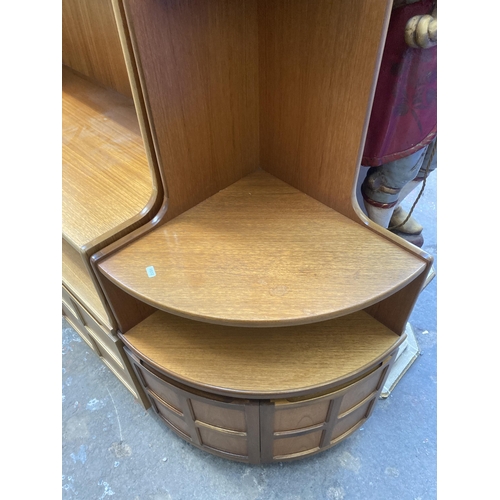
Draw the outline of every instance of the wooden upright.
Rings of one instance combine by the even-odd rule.
[[[354,432],[371,415],[399,345],[403,342],[405,325],[431,265],[431,257],[368,220],[356,204],[355,188],[378,67],[392,2],[388,0],[199,0],[176,2],[169,0],[113,0],[114,12],[146,152],[146,161],[157,189],[150,217],[129,225],[130,231],[112,230],[115,237],[87,253],[94,278],[135,374],[152,407],[172,430],[197,447],[229,459],[253,463],[291,460],[325,450]],[[135,173],[132,146],[119,148],[123,161],[112,180],[117,190],[110,198],[124,199],[118,211],[127,221],[129,210],[143,195]],[[91,219],[99,213],[99,224],[107,228],[107,212],[90,205],[79,230],[85,232],[98,226]],[[94,144],[89,162],[99,161],[108,146]],[[95,177],[91,180],[105,191],[112,189]]]

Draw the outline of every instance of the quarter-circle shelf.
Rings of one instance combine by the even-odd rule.
[[[335,319],[313,324],[278,328],[248,328],[206,324],[158,311],[121,336],[127,346],[150,365],[172,379],[196,389],[224,396],[255,399],[294,398],[350,383],[361,373],[385,359],[404,339],[393,332],[363,311]]]
[[[107,278],[129,294],[158,309],[194,320],[225,325],[256,327],[298,325],[323,321],[355,312],[381,301],[401,289],[422,273],[428,264],[426,260],[337,212],[262,170],[257,170],[172,220],[158,227],[101,261],[99,268]]]

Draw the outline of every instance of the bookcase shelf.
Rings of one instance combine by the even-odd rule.
[[[250,328],[215,325],[190,320],[159,311],[122,336],[127,346],[137,354],[144,356],[147,362],[173,379],[196,388],[225,396],[259,399],[294,398],[307,394],[321,392],[331,386],[344,384],[352,380],[375,361],[383,361],[401,341],[401,337],[392,332],[363,311],[331,320],[301,326]]]
[[[120,337],[124,342],[126,352],[156,412],[172,430],[192,444],[208,452],[233,460],[254,463],[292,460],[326,450],[358,429],[371,414],[398,349],[405,337],[396,335],[363,311],[327,321],[302,326],[250,328],[213,325],[158,311]]]
[[[212,323],[246,326],[278,326],[311,323],[344,315],[367,307],[388,297],[409,283],[426,268],[426,261],[324,205],[262,170],[258,170],[130,244],[100,264],[100,270],[111,280],[131,295],[159,309],[193,319]],[[154,276],[148,275],[147,269],[154,269]]]
[[[63,204],[63,237],[77,249],[93,247],[148,211],[155,198],[156,194],[133,101],[112,89],[102,87],[74,73],[68,67],[63,67],[62,96],[63,168],[62,172]]]

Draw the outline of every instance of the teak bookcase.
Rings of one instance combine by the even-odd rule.
[[[152,218],[161,204],[163,189],[159,180],[156,163],[142,137],[147,137],[144,119],[137,115],[132,96],[132,87],[137,95],[136,84],[131,86],[111,1],[87,0],[63,0],[62,129],[63,133],[62,150],[62,304],[63,314],[74,328],[110,369],[146,407],[149,403],[123,351],[122,343],[116,335],[116,322],[90,264],[90,256]],[[136,78],[132,70],[130,74],[132,81]]]
[[[388,0],[122,0],[112,2],[124,44],[136,105],[151,143],[151,161],[158,169],[163,197],[155,217],[91,253],[90,263],[128,357],[155,412],[181,437],[204,450],[234,460],[256,463],[296,459],[327,449],[357,430],[372,412],[404,334],[406,323],[431,266],[430,256],[369,221],[356,203],[355,188],[371,102],[392,2]],[[123,171],[124,188],[129,185],[129,174]]]

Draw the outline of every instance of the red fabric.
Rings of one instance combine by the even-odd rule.
[[[392,12],[372,109],[362,162],[366,166],[377,166],[409,155],[424,147],[433,140],[437,132],[437,46],[428,49],[412,48],[407,45],[404,39],[405,26],[408,20],[415,15],[431,14],[435,0],[422,0],[419,2],[394,9]]]

